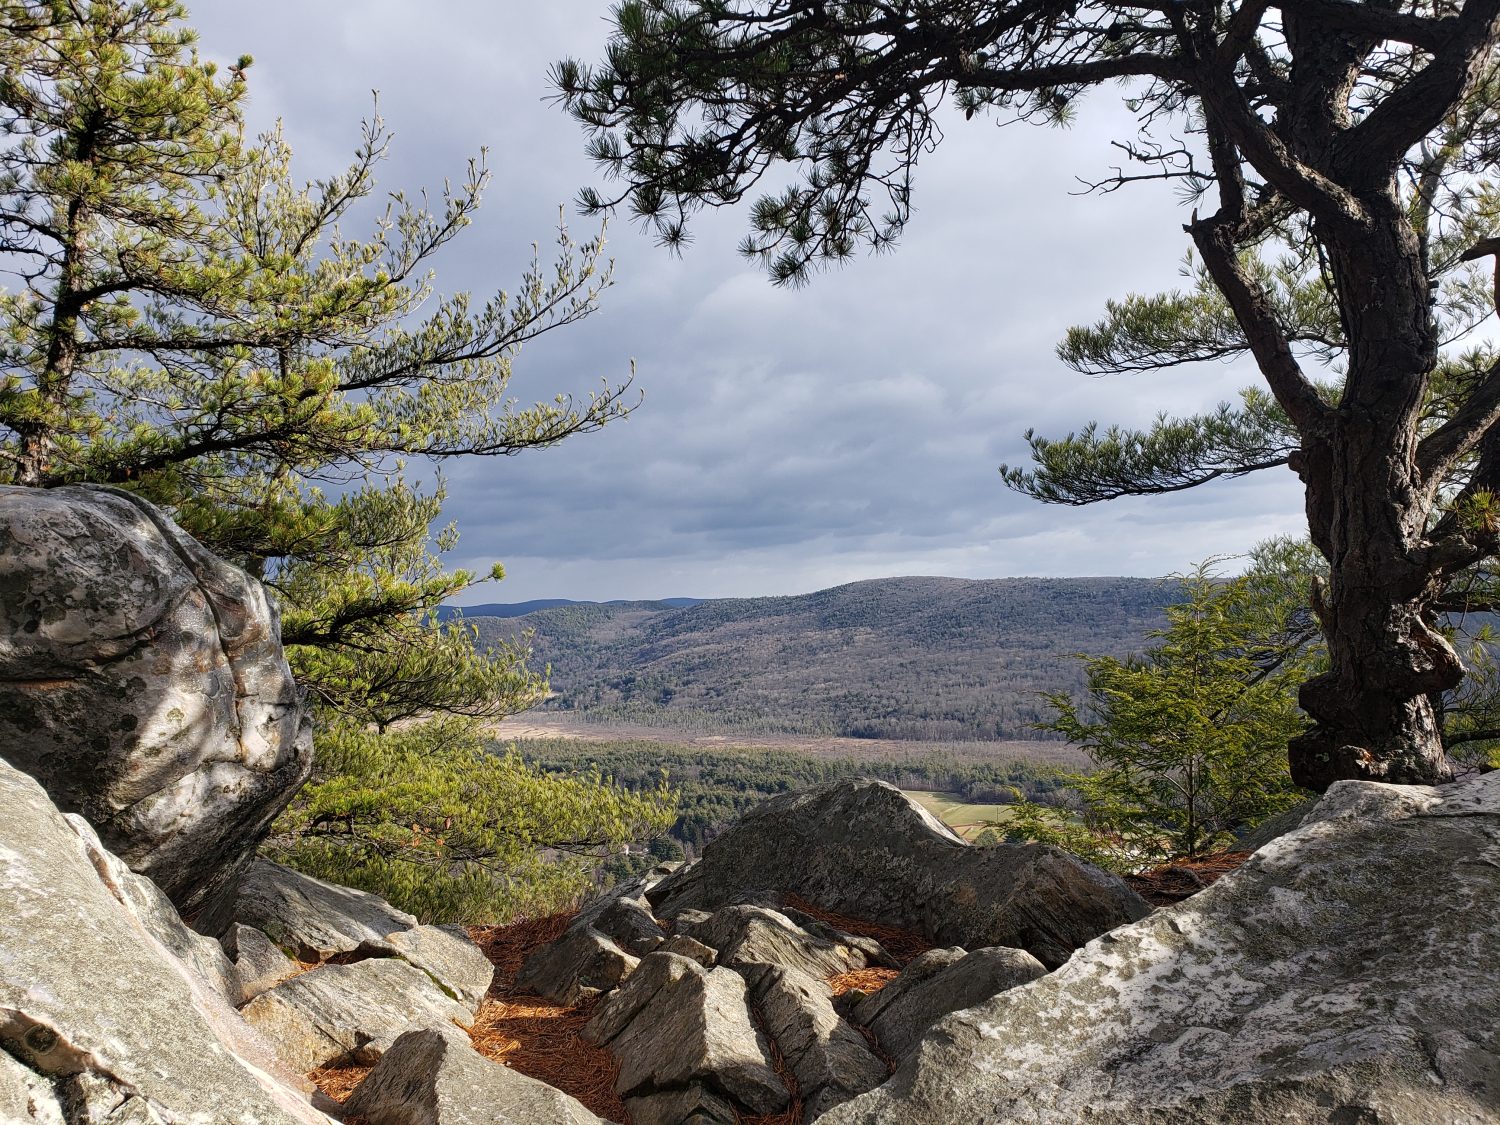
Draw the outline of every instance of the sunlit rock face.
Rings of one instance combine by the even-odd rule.
[[[281,648],[276,611],[259,581],[212,555],[152,505],[114,488],[79,486],[46,490],[0,487],[0,756],[40,781],[61,809],[86,816],[108,847],[134,870],[152,878],[187,916],[198,912],[232,883],[311,768],[311,726]]]
[[[1184,902],[1097,938],[1054,973],[940,1020],[889,1082],[821,1117],[819,1125],[940,1125],[1108,1121],[1117,1125],[1359,1121],[1368,1125],[1452,1125],[1500,1120],[1500,840],[1500,772],[1436,789],[1349,781],[1335,784],[1296,830],[1262,847],[1244,866]]]
[[[150,1125],[329,1125],[329,1119],[310,1105],[298,1078],[277,1059],[270,1046],[231,1008],[224,989],[233,972],[212,943],[188,930],[149,881],[129,871],[102,847],[85,821],[61,814],[33,779],[0,761],[0,1121],[41,1125],[94,1125],[105,1122]]]

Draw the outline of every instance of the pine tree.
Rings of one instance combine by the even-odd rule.
[[[911,215],[914,168],[940,139],[939,109],[950,96],[964,115],[1065,125],[1089,90],[1119,81],[1139,129],[1120,141],[1129,169],[1099,182],[1102,191],[1149,179],[1174,185],[1198,201],[1188,225],[1195,283],[1185,292],[1126,300],[1063,345],[1064,361],[1106,374],[1249,356],[1265,381],[1237,405],[1137,432],[1091,428],[1062,442],[1034,441],[1035,468],[1007,472],[1009,484],[1048,502],[1088,503],[1118,495],[1161,493],[1258,470],[1290,465],[1304,484],[1310,536],[1329,568],[1314,600],[1330,663],[1299,695],[1314,723],[1289,746],[1294,776],[1315,789],[1345,777],[1428,784],[1451,776],[1432,701],[1462,681],[1462,660],[1435,623],[1448,590],[1500,549],[1500,363],[1490,348],[1460,354],[1455,343],[1498,299],[1469,264],[1500,251],[1493,184],[1500,0],[1156,0],[1116,3],[1039,0],[939,0],[915,5],[842,0],[631,0],[617,5],[603,61],[558,63],[554,80],[613,187],[583,196],[595,211],[625,205],[669,245],[680,245],[695,211],[734,204],[763,183],[777,185],[753,205],[743,250],[781,283],[803,282],[816,266],[892,245]]]
[[[278,594],[289,658],[319,710],[318,785],[301,806],[326,809],[332,792],[355,792],[366,805],[337,850],[328,835],[288,853],[344,874],[379,855],[381,878],[422,849],[391,849],[387,814],[431,826],[410,804],[414,792],[455,817],[454,838],[501,831],[464,818],[527,814],[527,832],[439,866],[448,874],[479,863],[493,879],[545,881],[521,845],[542,849],[583,838],[617,847],[621,822],[645,831],[655,807],[637,803],[621,821],[622,797],[598,782],[563,788],[529,776],[512,758],[491,763],[475,753],[476,722],[523,709],[541,696],[545,680],[525,666],[525,644],[479,654],[463,625],[438,620],[442,602],[504,573],[445,570],[440,557],[457,542],[453,527],[433,534],[443,498],[442,486],[423,494],[404,479],[407,461],[510,456],[595,430],[629,413],[628,382],[523,408],[506,399],[512,361],[524,343],[590,315],[610,277],[601,235],[576,244],[561,227],[551,263],[536,254],[512,293],[438,295],[428,265],[471,221],[489,177],[482,155],[433,201],[394,193],[360,239],[344,232],[366,212],[391,138],[377,114],[366,125],[351,164],[325,179],[299,183],[280,129],[247,139],[241,117],[251,59],[244,57],[224,75],[201,58],[176,0],[0,0],[0,259],[11,283],[0,294],[0,482],[39,487],[87,481],[127,488],[160,505],[206,545],[254,572]],[[436,716],[468,719],[386,736],[387,728]],[[577,870],[547,876],[576,888]],[[289,820],[313,833],[317,817]]]
[[[1056,843],[1109,866],[1128,867],[1179,856],[1194,857],[1227,845],[1235,831],[1284,810],[1306,796],[1292,783],[1284,751],[1287,741],[1306,725],[1296,706],[1295,687],[1323,657],[1299,618],[1302,602],[1287,597],[1283,571],[1267,568],[1220,580],[1207,562],[1178,579],[1184,600],[1166,610],[1168,625],[1152,634],[1156,643],[1136,658],[1085,657],[1087,684],[1081,699],[1057,692],[1046,697],[1057,715],[1040,728],[1061,735],[1087,752],[1094,768],[1070,779],[1082,802],[1081,821],[1048,806],[1023,805],[1005,826],[1009,835]]]

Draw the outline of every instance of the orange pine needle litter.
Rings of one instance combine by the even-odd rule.
[[[313,1071],[307,1076],[321,1092],[335,1102],[343,1104],[374,1067],[369,1064],[362,1064],[349,1061],[341,1061],[329,1064]],[[363,1125],[364,1118],[344,1117],[345,1125]]]
[[[867,993],[873,993],[878,991],[899,975],[899,970],[888,968],[872,967],[848,972],[831,977],[827,982],[834,997],[839,997],[850,991],[857,989]]]
[[[469,1033],[476,1048],[483,1055],[569,1094],[605,1120],[629,1123],[626,1111],[614,1088],[619,1064],[606,1049],[584,1041],[580,1034],[591,1016],[592,1003],[569,1008],[555,1005],[539,997],[517,993],[514,982],[524,960],[534,950],[562,935],[574,914],[566,912],[502,926],[470,928],[469,933],[497,968],[496,977]]]
[[[1125,881],[1139,894],[1152,904],[1158,906],[1171,905],[1186,899],[1242,865],[1253,853],[1239,851],[1217,853],[1190,860],[1186,859],[1176,860],[1145,872],[1123,876]]]

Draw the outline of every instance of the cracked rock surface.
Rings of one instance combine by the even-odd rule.
[[[138,916],[135,896],[105,882],[90,851],[98,845],[65,818],[33,779],[0,761],[0,1079],[0,1120],[68,1125],[147,1123],[175,1125],[233,1122],[237,1125],[327,1125],[328,1118],[311,1108],[271,1049],[177,950],[193,946],[193,936],[175,919],[176,933],[165,932],[166,915],[153,911]]]
[[[191,914],[213,903],[243,867],[311,768],[311,726],[281,648],[278,617],[261,583],[212,555],[149,503],[116,489],[90,485],[38,489],[0,486],[0,756],[42,783],[61,811],[83,814],[112,853],[159,885],[181,912]]]
[[[1061,1125],[1096,1119],[1122,1125],[1258,1125],[1291,1121],[1402,1125],[1472,1125],[1500,1120],[1500,921],[1500,772],[1439,788],[1339,781],[1294,831],[1265,845],[1240,868],[1186,901],[1094,940],[1051,975],[940,1020],[889,1082],[825,1115],[825,1125],[966,1125],[973,1122]]]
[[[330,883],[260,858],[247,869],[226,909],[233,921],[224,931],[227,937],[236,925],[254,927],[282,949],[291,950],[305,961],[320,962],[336,956],[397,957],[419,969],[467,1009],[470,1016],[476,1013],[493,979],[494,967],[461,927],[421,925],[416,918],[368,892]]]

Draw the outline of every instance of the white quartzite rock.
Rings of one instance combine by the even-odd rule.
[[[1357,1123],[1361,1125],[1477,1125],[1500,1120],[1500,815],[1500,772],[1441,788],[1337,782],[1297,830],[1262,847],[1244,866],[1191,898],[1088,944],[1061,970],[936,1023],[893,1078],[876,1090],[829,1112],[826,1125],[971,1125],[1068,1125],[1087,1120],[1122,1125],[1268,1125],[1272,1122]]]
[[[0,488],[0,756],[39,780],[62,811],[85,815],[109,849],[134,870],[152,878],[184,913],[210,905],[252,855],[277,815],[309,774],[312,730],[281,648],[277,615],[260,582],[209,553],[153,506],[120,490],[89,485],[51,489]]]
[[[432,1029],[448,1032],[473,1025],[473,1013],[444,994],[423,971],[397,958],[374,958],[346,965],[325,965],[299,975],[256,996],[241,1010],[243,1017],[275,1043],[282,1058],[303,1072],[346,1058],[372,1064],[406,1031]]]
[[[90,855],[97,842],[79,835],[33,779],[0,762],[0,1084],[23,1062],[34,1077],[23,1094],[10,1087],[0,1098],[0,1104],[19,1121],[55,1122],[52,1106],[69,1106],[68,1125],[90,1120],[185,1125],[327,1125],[328,1119],[309,1106],[270,1050],[221,997],[218,982],[205,982],[159,935],[162,919],[135,915],[131,901],[103,882]],[[14,1104],[23,1098],[32,1105],[23,1114]],[[100,1106],[117,1113],[107,1119]]]
[[[373,894],[323,881],[261,858],[247,869],[229,906],[237,923],[258,929],[279,946],[296,951],[305,961],[320,961],[339,954],[395,955],[424,971],[474,1015],[493,980],[494,966],[460,927],[420,925],[415,917],[399,910]]]
[[[434,1031],[413,1031],[399,1037],[345,1103],[345,1112],[375,1125],[606,1125],[575,1099],[550,1086],[487,1059],[465,1043]]]
[[[106,850],[88,822],[78,814],[66,814],[65,819],[77,834],[101,882],[145,929],[191,969],[202,982],[213,988],[220,998],[231,1005],[239,1004],[241,989],[238,973],[217,942],[191,930],[185,925],[164,892],[146,877],[133,872],[118,858]]]
[[[232,952],[241,991],[234,1003],[239,1006],[297,974],[302,969],[263,933],[255,928],[235,923],[227,934],[224,946],[226,952]]]

